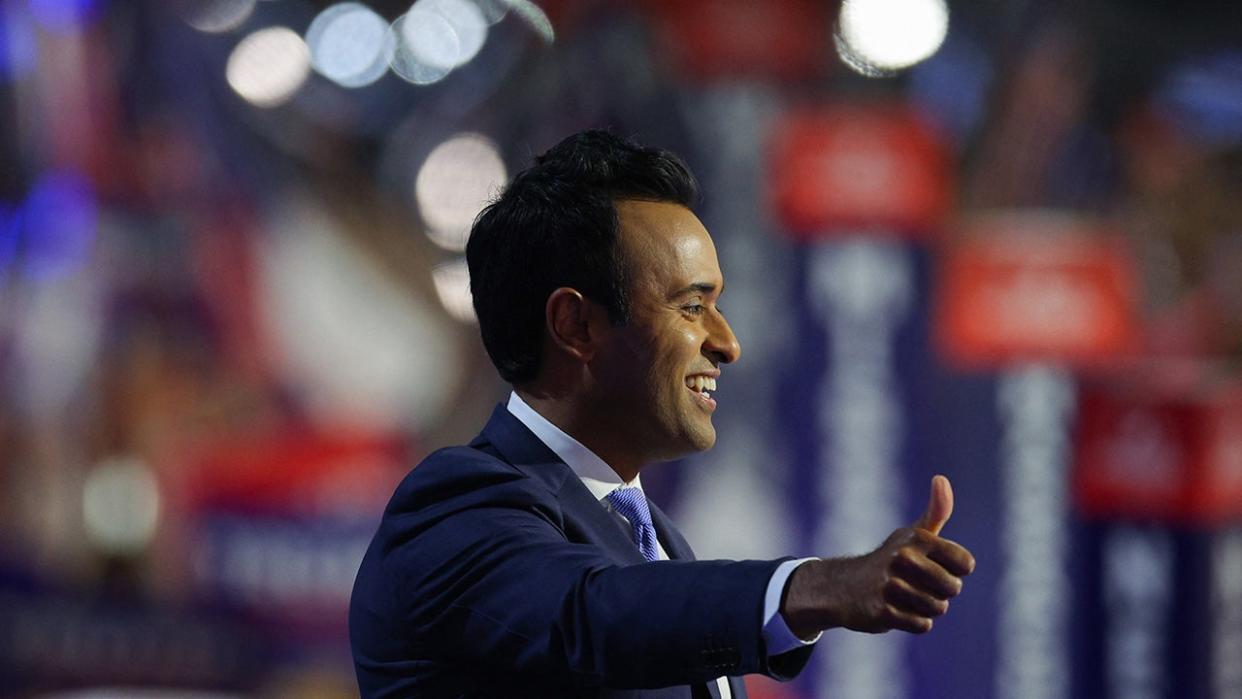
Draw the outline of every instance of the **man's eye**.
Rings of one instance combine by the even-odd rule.
[[[683,310],[688,313],[692,315],[698,315],[702,314],[705,310],[705,306],[698,304],[690,304],[692,305],[683,306]]]

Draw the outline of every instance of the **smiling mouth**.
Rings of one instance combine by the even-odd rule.
[[[694,393],[699,402],[710,409],[715,409],[716,402],[708,391],[716,391],[716,379],[713,377],[698,375],[685,378],[685,385],[687,389]]]

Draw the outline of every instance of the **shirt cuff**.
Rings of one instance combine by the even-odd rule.
[[[768,657],[779,655],[817,642],[822,635],[821,631],[809,640],[803,640],[792,633],[780,612],[780,604],[786,583],[794,570],[804,563],[820,559],[811,557],[783,562],[774,572],[769,581],[765,596],[762,634]]]

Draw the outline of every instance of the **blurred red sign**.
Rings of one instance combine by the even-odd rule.
[[[1216,389],[1204,395],[1179,396],[1156,390],[1148,369],[1130,382],[1091,383],[1084,389],[1080,406],[1078,452],[1073,482],[1076,502],[1083,513],[1093,517],[1169,521],[1213,525],[1242,519],[1242,385]]]
[[[195,511],[235,511],[247,513],[312,518],[359,518],[370,521],[388,499],[407,466],[408,440],[398,435],[363,432],[322,433],[317,431],[295,429],[216,445],[201,457],[187,488],[188,509]]]
[[[373,532],[380,511],[407,467],[408,440],[398,435],[347,430],[336,432],[296,428],[242,438],[210,447],[186,485],[184,506],[189,526],[184,550],[195,592],[263,621],[283,643],[315,643],[341,638],[346,629],[348,604],[353,579]]]
[[[1137,331],[1135,289],[1131,261],[1121,243],[1087,221],[1048,214],[1007,213],[978,218],[967,226],[961,239],[951,244],[941,262],[938,278],[936,331],[940,345],[950,358],[963,365],[988,366],[1017,361],[1055,361],[1063,364],[1094,365],[1130,350]]]
[[[647,2],[646,6],[654,14],[662,50],[682,71],[696,78],[748,76],[784,79],[803,79],[818,76],[829,64],[831,38],[827,33],[832,21],[829,5],[813,0],[771,0],[764,2],[749,0],[680,0],[676,2]]]
[[[793,112],[777,125],[769,150],[771,197],[777,214],[790,236],[803,240],[872,231],[909,238],[925,238],[936,233],[948,209],[952,188],[948,156],[941,138],[924,118],[904,104],[857,104],[832,106]]]

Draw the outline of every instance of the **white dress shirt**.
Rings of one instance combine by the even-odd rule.
[[[624,486],[642,488],[639,474],[629,483],[624,482],[615,471],[594,453],[539,414],[519,397],[516,392],[511,392],[507,407],[508,411],[527,427],[542,442],[573,470],[596,499],[602,501],[615,490]],[[780,599],[789,576],[801,564],[815,558],[805,558],[782,563],[774,572],[767,587],[764,602],[764,625],[762,631],[769,658],[818,641],[820,634],[809,640],[800,639],[790,631],[779,611]],[[733,699],[725,676],[716,679],[722,699]],[[659,560],[669,560],[668,556],[662,545],[657,541]]]

